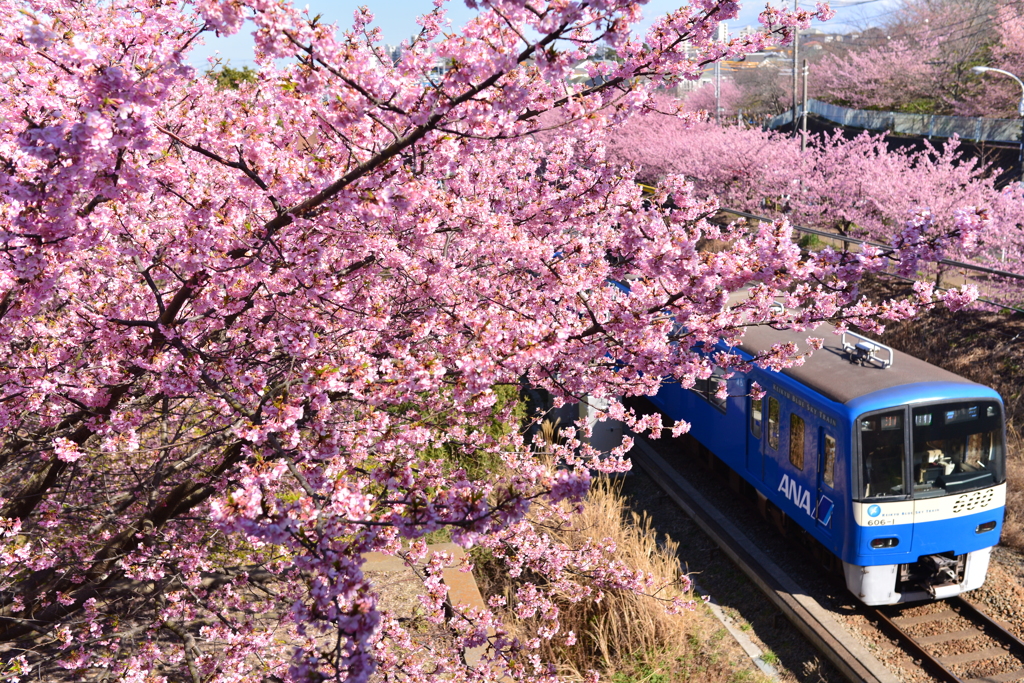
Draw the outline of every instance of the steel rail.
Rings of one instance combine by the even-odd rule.
[[[885,669],[865,648],[854,641],[826,610],[805,590],[799,586],[753,544],[720,512],[665,462],[641,436],[631,433],[635,440],[631,457],[673,501],[688,516],[697,524],[794,626],[848,681],[864,683],[895,683],[898,679]]]
[[[966,679],[955,674],[939,656],[930,653],[925,644],[913,636],[898,622],[898,618],[890,617],[883,608],[872,608],[869,613],[891,634],[900,640],[904,648],[921,661],[921,666],[939,679],[951,683],[973,683],[987,681],[1024,679],[1024,668],[1014,672],[1008,672],[978,679]],[[980,635],[985,635],[997,642],[1002,651],[1008,654],[1015,651],[1018,657],[1024,656],[1024,642],[1008,630],[973,603],[961,596],[957,596],[943,601],[952,608],[952,612],[973,622],[974,630]],[[979,648],[978,654],[986,651]]]
[[[987,626],[1001,635],[1013,646],[1018,648],[1024,654],[1024,641],[1006,629],[997,621],[990,616],[973,603],[962,597],[959,596],[952,601],[958,602],[962,608],[972,613]]]
[[[930,654],[923,646],[880,609],[874,609],[869,612],[884,628],[903,642],[905,648],[911,652],[915,659],[920,660],[922,667],[941,680],[951,683],[963,683],[962,679],[958,677],[941,662]]]

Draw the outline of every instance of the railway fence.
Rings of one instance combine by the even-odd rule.
[[[836,124],[869,130],[888,131],[901,134],[948,138],[955,136],[965,139],[988,142],[1019,143],[1021,138],[1022,124],[1020,119],[1002,119],[933,115],[854,109],[831,104],[810,98],[807,103],[807,111]],[[793,122],[795,112],[791,109],[767,121],[766,128],[773,129]],[[796,118],[802,116],[803,108],[797,107]]]

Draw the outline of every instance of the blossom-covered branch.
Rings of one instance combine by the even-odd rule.
[[[75,3],[48,0],[1,8],[0,157],[0,340],[6,357],[0,371],[0,626],[7,679],[89,680],[116,670],[126,680],[366,680],[376,670],[395,680],[424,680],[440,670],[451,681],[549,676],[536,645],[504,637],[498,612],[471,612],[447,601],[435,557],[422,576],[429,615],[453,634],[428,652],[379,603],[377,590],[361,569],[368,550],[425,558],[417,541],[443,528],[457,544],[490,548],[515,573],[532,572],[545,582],[524,584],[514,609],[551,616],[543,638],[559,631],[549,590],[594,600],[605,590],[644,589],[649,583],[599,542],[568,548],[550,542],[528,510],[563,522],[588,489],[592,470],[625,470],[628,442],[604,459],[586,441],[586,425],[571,426],[543,458],[527,442],[515,418],[516,386],[543,387],[558,400],[650,394],[669,375],[688,385],[712,372],[697,343],[738,336],[750,321],[799,326],[844,315],[864,323],[908,312],[890,303],[857,302],[855,281],[878,263],[829,252],[805,258],[784,222],[761,226],[756,234],[706,222],[717,203],[698,198],[683,177],[668,177],[652,203],[641,194],[634,169],[608,162],[605,134],[651,104],[653,87],[696,74],[701,64],[786,39],[790,29],[829,12],[765,13],[768,35],[721,45],[712,40],[717,22],[735,17],[734,3],[702,3],[664,17],[641,39],[631,33],[640,5],[620,0],[576,4],[490,0],[460,34],[446,33],[443,8],[428,13],[397,63],[382,59],[368,12],[341,34],[281,2],[245,1]],[[183,61],[200,33],[241,31],[247,21],[254,29],[259,70],[236,89],[219,89]],[[622,61],[601,67],[604,85],[572,85],[567,77],[601,45],[615,49]],[[939,255],[924,227],[901,245],[901,259]],[[542,113],[558,107],[572,123],[541,140]],[[656,425],[613,402],[609,412],[641,430]],[[743,310],[728,308],[727,292],[754,284]],[[462,653],[486,640],[490,649],[471,667]],[[770,305],[783,295],[796,312],[780,319]],[[698,248],[711,237],[734,245],[716,254]],[[780,367],[794,359],[782,350],[760,362]]]

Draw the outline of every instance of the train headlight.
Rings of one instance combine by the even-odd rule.
[[[997,523],[996,521],[991,521],[980,524],[976,529],[976,533],[979,534],[993,530],[996,527]]]
[[[899,539],[895,537],[891,537],[887,538],[878,538],[874,539],[870,542],[870,546],[877,549],[884,548],[890,548],[895,547],[899,544]]]

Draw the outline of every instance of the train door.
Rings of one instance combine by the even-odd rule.
[[[769,398],[766,394],[763,398],[759,399],[750,398],[749,422],[747,429],[746,468],[752,478],[758,481],[762,481],[764,477],[765,442],[767,429],[765,412],[769,402]],[[774,405],[778,406],[776,398]]]
[[[827,428],[821,426],[818,430],[818,450],[817,500],[815,508],[815,513],[818,529],[824,533],[831,534],[832,522],[836,499],[835,488],[836,457],[837,445],[835,434],[831,434]]]
[[[783,429],[786,437],[778,458],[778,494],[781,499],[788,499],[788,504],[783,509],[790,515],[799,519],[802,526],[809,529],[811,520],[815,517],[817,478],[819,469],[816,454],[817,433],[809,423],[806,411],[798,411],[796,403],[787,404],[787,416],[783,424]]]
[[[750,421],[747,432],[747,468],[752,478],[757,481],[765,481],[767,473],[767,463],[775,458],[780,446],[780,434],[781,408],[779,398],[766,391],[760,400],[751,399]]]

